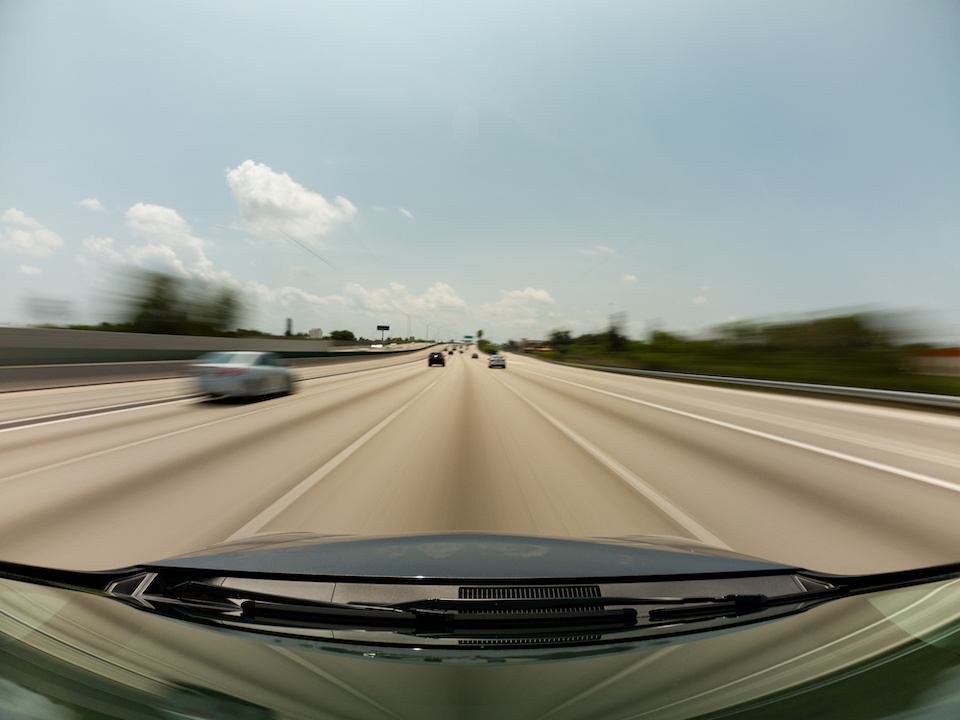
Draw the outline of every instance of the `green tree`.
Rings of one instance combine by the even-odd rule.
[[[242,306],[241,298],[234,289],[201,282],[191,282],[159,272],[142,272],[134,276],[132,289],[121,297],[126,306],[127,321],[120,326],[138,332],[190,335],[223,335],[237,326]]]
[[[553,330],[549,336],[555,350],[563,352],[573,345],[574,341],[569,330]]]
[[[135,331],[149,333],[183,334],[187,327],[187,316],[181,306],[181,281],[171,276],[159,273],[150,273],[145,278],[140,296],[135,302],[131,325]]]
[[[356,338],[353,332],[348,330],[334,330],[328,335],[331,339],[343,341],[355,341]]]

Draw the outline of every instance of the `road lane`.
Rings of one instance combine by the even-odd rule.
[[[948,488],[960,480],[960,419],[943,415],[675,383],[563,367],[510,355],[507,370],[488,369],[485,360],[455,353],[444,368],[427,366],[425,359],[356,371],[356,365],[323,368],[325,376],[301,384],[298,394],[251,403],[182,402],[0,432],[0,558],[70,567],[103,568],[172,555],[249,533],[293,530],[369,534],[466,530],[581,536],[654,534],[706,539],[739,551],[829,571],[873,571],[960,560],[959,493]],[[24,402],[16,412],[28,417],[56,404],[41,393],[36,405]],[[118,398],[109,390],[92,391],[77,402],[108,405]],[[157,397],[175,389],[146,386],[141,392]],[[918,481],[909,474],[928,476],[946,487]]]
[[[381,533],[465,530],[550,534],[568,536],[639,534],[685,534],[682,527],[648,504],[554,428],[545,425],[538,415],[499,384],[485,364],[457,354],[445,367],[431,369],[445,378],[408,411],[408,416],[388,428],[294,506],[263,527],[263,531],[307,530],[318,532],[374,534]]]
[[[0,392],[0,429],[25,422],[43,422],[74,415],[110,412],[136,405],[158,404],[178,398],[196,395],[196,389],[189,374],[185,372],[182,377],[175,378],[107,383],[93,385]],[[428,354],[429,348],[421,351],[399,354],[372,355],[368,358],[351,358],[349,362],[335,363],[336,357],[311,360],[297,360],[293,362],[293,372],[297,382],[306,382],[318,378],[369,371],[369,370],[419,362]]]

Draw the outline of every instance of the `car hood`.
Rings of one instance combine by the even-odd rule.
[[[298,533],[275,533],[220,544],[173,558],[147,563],[142,567],[237,572],[267,572],[289,575],[377,578],[500,580],[537,579],[612,579],[642,576],[649,579],[684,576],[689,577],[732,573],[759,574],[790,572],[799,568],[766,561],[682,538],[659,536],[635,536],[579,539],[494,533],[439,533],[368,537]]]
[[[606,645],[599,654],[588,636],[567,637],[565,646],[542,634],[512,639],[468,638],[437,648],[413,636],[405,647],[387,633],[317,629],[312,638],[264,628],[243,631],[228,620],[204,624],[157,614],[101,594],[0,578],[0,712],[5,698],[15,698],[13,708],[48,708],[52,713],[35,712],[28,717],[95,716],[135,717],[350,718],[548,717],[557,720],[639,717],[664,718],[709,717],[910,717],[929,709],[951,717],[960,705],[960,580],[955,579],[845,598],[771,621],[647,641]],[[364,538],[296,533],[260,536],[137,567],[150,571],[199,574],[236,568],[239,573],[356,574],[362,569],[415,585],[421,575],[499,579],[549,575],[559,579],[586,571],[603,578],[678,570],[693,583],[702,572],[744,574],[765,581],[793,569],[676,538],[627,537],[582,540],[478,533],[450,533]]]

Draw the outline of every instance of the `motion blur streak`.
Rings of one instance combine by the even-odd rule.
[[[747,433],[760,438],[789,445],[879,470],[940,487],[953,491],[960,492],[960,485],[888,465],[871,461],[845,453],[841,453],[768,433],[750,429],[730,423],[716,420],[692,413],[680,411],[654,403],[647,402],[602,390],[598,390],[564,380],[558,381],[565,382],[613,397],[645,405],[649,407],[675,413],[685,417],[709,423],[736,431]]]
[[[118,414],[94,414],[65,423],[24,427],[0,435],[5,480],[0,486],[0,558],[53,566],[100,569],[187,552],[250,531],[297,531],[364,535],[458,530],[530,533],[577,537],[649,534],[704,538],[703,530],[740,552],[833,572],[872,572],[956,560],[956,525],[960,496],[944,486],[960,484],[960,417],[599,373],[508,354],[507,370],[491,370],[465,353],[448,356],[446,367],[428,367],[426,349],[413,357],[380,357],[315,371],[329,375],[300,383],[296,395],[249,403],[200,401],[146,406]],[[11,394],[0,418],[5,422],[48,414],[181,396],[189,390],[186,379]],[[885,466],[937,480],[942,486],[921,483],[884,471]],[[642,479],[647,495],[624,478]]]

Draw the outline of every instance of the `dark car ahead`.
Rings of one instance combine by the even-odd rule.
[[[445,358],[444,353],[440,352],[434,352],[430,354],[428,360],[428,366],[438,365],[445,366]]]

